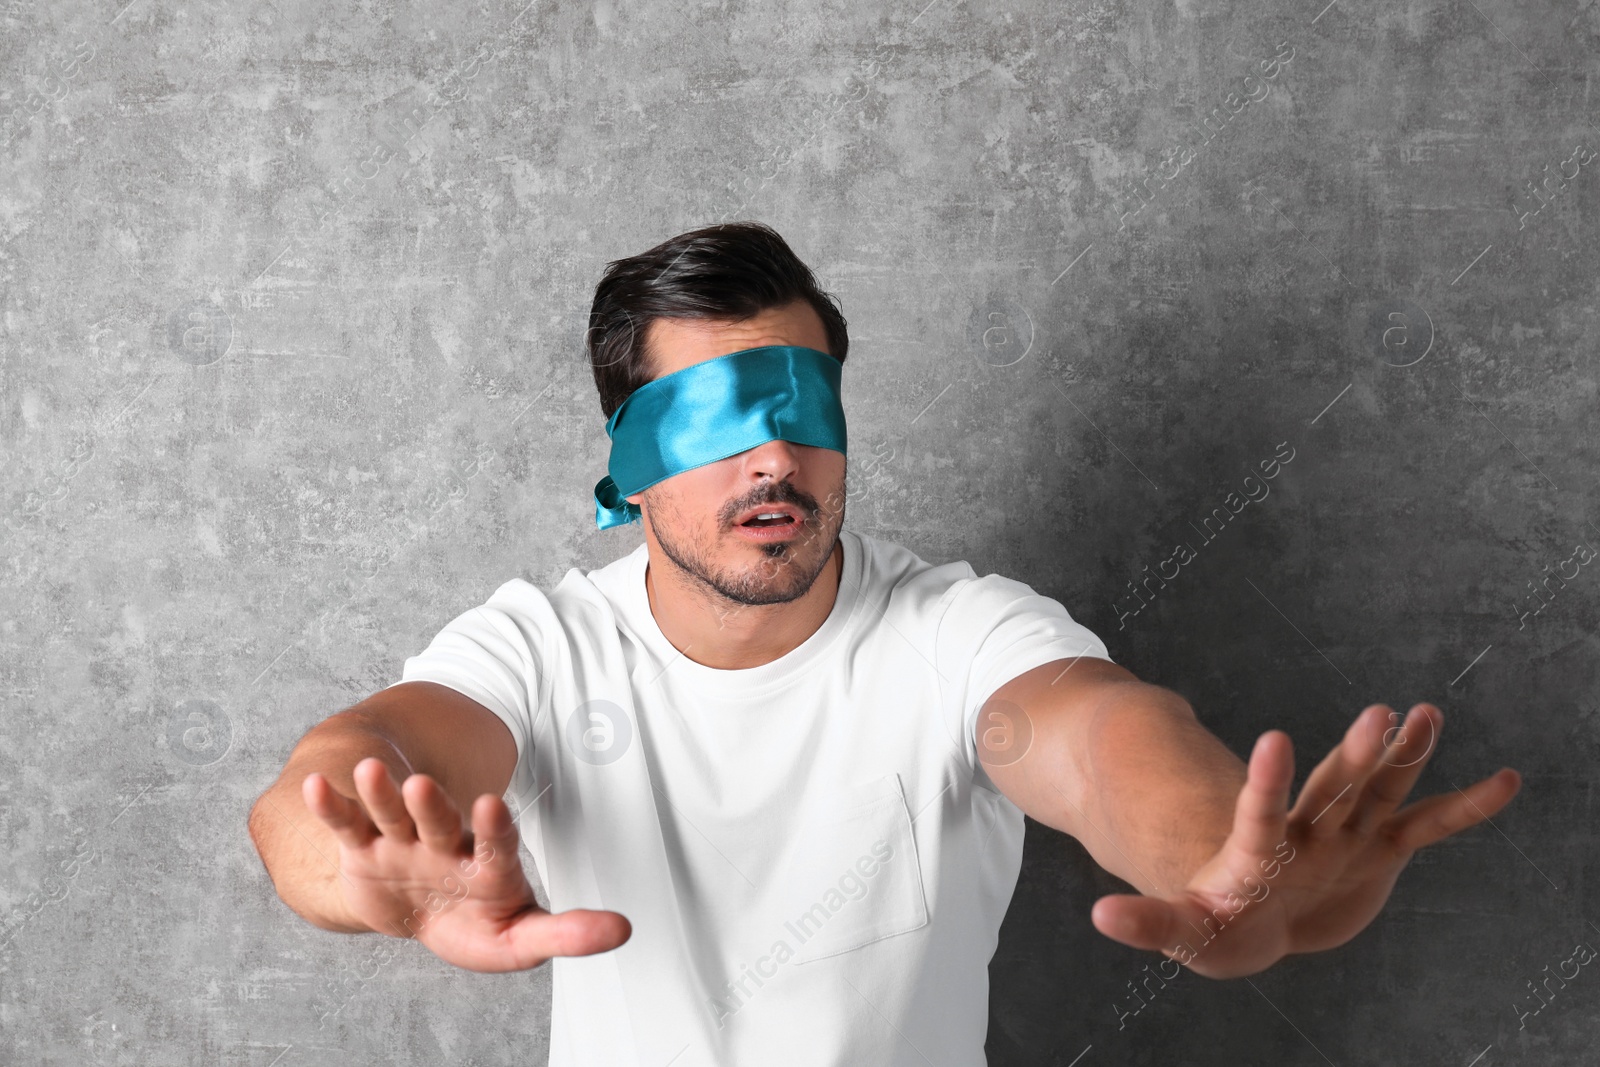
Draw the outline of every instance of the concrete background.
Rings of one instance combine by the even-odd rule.
[[[1083,3],[593,4],[0,0],[0,450],[0,537],[0,1060],[7,1064],[544,1064],[549,971],[487,977],[454,970],[418,946],[374,962],[374,942],[309,927],[278,902],[245,833],[245,813],[308,725],[389,683],[444,622],[516,574],[549,589],[569,567],[597,567],[637,545],[638,530],[596,532],[589,493],[605,462],[603,422],[580,342],[603,263],[718,219],[756,218],[774,225],[842,298],[853,338],[845,380],[855,471],[848,522],[941,562],[961,557],[1057,596],[1137,675],[1180,691],[1237,753],[1272,726],[1291,731],[1303,777],[1366,703],[1437,702],[1449,720],[1416,797],[1518,767],[1525,790],[1500,817],[1416,857],[1378,921],[1347,946],[1223,984],[1185,974],[1118,1028],[1147,955],[1106,940],[1087,921],[1094,898],[1122,888],[1068,838],[1036,825],[992,971],[991,1064],[1581,1064],[1600,1040],[1600,976],[1578,977],[1535,1017],[1528,984],[1600,934],[1594,901],[1600,575],[1573,562],[1577,544],[1597,545],[1595,151],[1600,7],[1591,0]],[[1279,448],[1293,460],[1211,540],[1199,524]],[[1195,556],[1153,597],[1132,592],[1183,541]]]

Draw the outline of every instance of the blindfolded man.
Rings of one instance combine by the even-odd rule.
[[[1508,768],[1462,791],[1401,806],[1443,725],[1438,708],[1419,703],[1404,720],[1384,705],[1368,706],[1289,804],[1293,754],[1282,730],[1262,733],[1246,765],[1203,727],[1182,697],[1114,665],[1099,637],[1024,583],[957,563],[932,565],[900,545],[844,528],[848,441],[840,389],[849,340],[840,310],[781,238],[765,225],[738,223],[697,230],[610,265],[594,296],[588,348],[612,450],[594,499],[600,529],[640,522],[645,543],[602,568],[569,571],[550,593],[515,578],[448,623],[391,686],[312,728],[252,813],[251,832],[282,899],[305,919],[328,930],[414,937],[451,964],[485,973],[526,969],[554,960],[551,1067],[984,1064],[989,964],[1020,867],[1025,814],[1079,839],[1097,862],[1139,891],[1097,900],[1091,920],[1103,934],[1214,978],[1254,974],[1287,955],[1339,946],[1371,922],[1413,852],[1496,813],[1520,787]],[[526,836],[553,910],[541,909],[516,853]]]

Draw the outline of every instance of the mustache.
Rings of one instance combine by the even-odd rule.
[[[738,514],[752,507],[767,504],[793,504],[801,509],[806,520],[815,518],[819,510],[819,505],[815,498],[787,481],[767,485],[751,496],[730,502],[722,511],[721,518],[723,526],[732,526]]]

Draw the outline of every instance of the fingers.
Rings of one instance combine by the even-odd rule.
[[[514,821],[503,799],[487,792],[476,799],[471,810],[471,828],[475,840],[474,855],[486,880],[485,889],[490,891],[525,880],[526,876],[518,855],[519,837]]]
[[[341,843],[351,848],[361,848],[379,835],[378,829],[368,817],[360,804],[336,791],[322,774],[314,772],[307,775],[302,784],[302,798],[308,810],[330,828]]]
[[[1279,730],[1272,730],[1261,735],[1256,742],[1247,766],[1247,781],[1240,791],[1235,810],[1232,836],[1236,843],[1253,854],[1268,854],[1285,838],[1288,797],[1294,771],[1291,741],[1287,734]]]
[[[400,842],[410,841],[416,839],[416,830],[401,793],[388,766],[379,758],[369,757],[358,762],[353,771],[353,779],[358,794],[372,821],[383,835]]]
[[[1342,827],[1360,795],[1365,782],[1384,754],[1384,724],[1391,709],[1381,704],[1367,706],[1350,726],[1341,742],[1321,761],[1308,778],[1290,814],[1290,818],[1304,821],[1313,837],[1331,835]]]
[[[434,779],[424,774],[412,774],[398,786],[389,767],[380,759],[369,757],[358,762],[352,773],[358,799],[343,796],[319,773],[308,774],[302,785],[302,796],[307,808],[331,828],[341,842],[351,848],[362,848],[380,835],[403,843],[418,840],[436,850],[452,853],[460,848],[464,832],[459,809]]]
[[[1397,812],[1386,826],[1390,838],[1406,855],[1491,818],[1509,802],[1520,789],[1521,777],[1514,769],[1504,768],[1464,789],[1423,799]]]
[[[1443,725],[1442,711],[1430,704],[1418,704],[1411,708],[1402,725],[1396,726],[1400,717],[1392,712],[1390,716],[1391,727],[1384,734],[1388,744],[1378,766],[1368,780],[1349,822],[1351,828],[1361,834],[1369,833],[1392,814],[1413,788],[1435,747]]]
[[[440,785],[427,774],[413,774],[407,778],[400,788],[406,810],[414,823],[417,839],[430,848],[442,852],[453,853],[459,851],[465,829],[459,809]]]
[[[1434,750],[1443,725],[1443,712],[1434,705],[1426,703],[1415,704],[1403,719],[1397,712],[1389,712],[1389,727],[1382,736],[1386,747],[1380,766],[1405,768],[1419,766]]]

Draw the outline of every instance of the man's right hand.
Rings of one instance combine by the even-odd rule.
[[[434,778],[413,773],[399,786],[383,760],[367,757],[354,767],[354,781],[361,802],[338,793],[321,773],[308,773],[301,786],[306,807],[329,826],[339,841],[339,888],[350,915],[379,933],[416,938],[440,958],[459,967],[480,972],[505,972],[535,968],[553,956],[582,956],[615,949],[631,937],[631,923],[619,913],[581,908],[553,914],[540,907],[518,856],[519,834],[502,798],[486,793],[474,801],[470,828],[465,826],[459,809]]]

